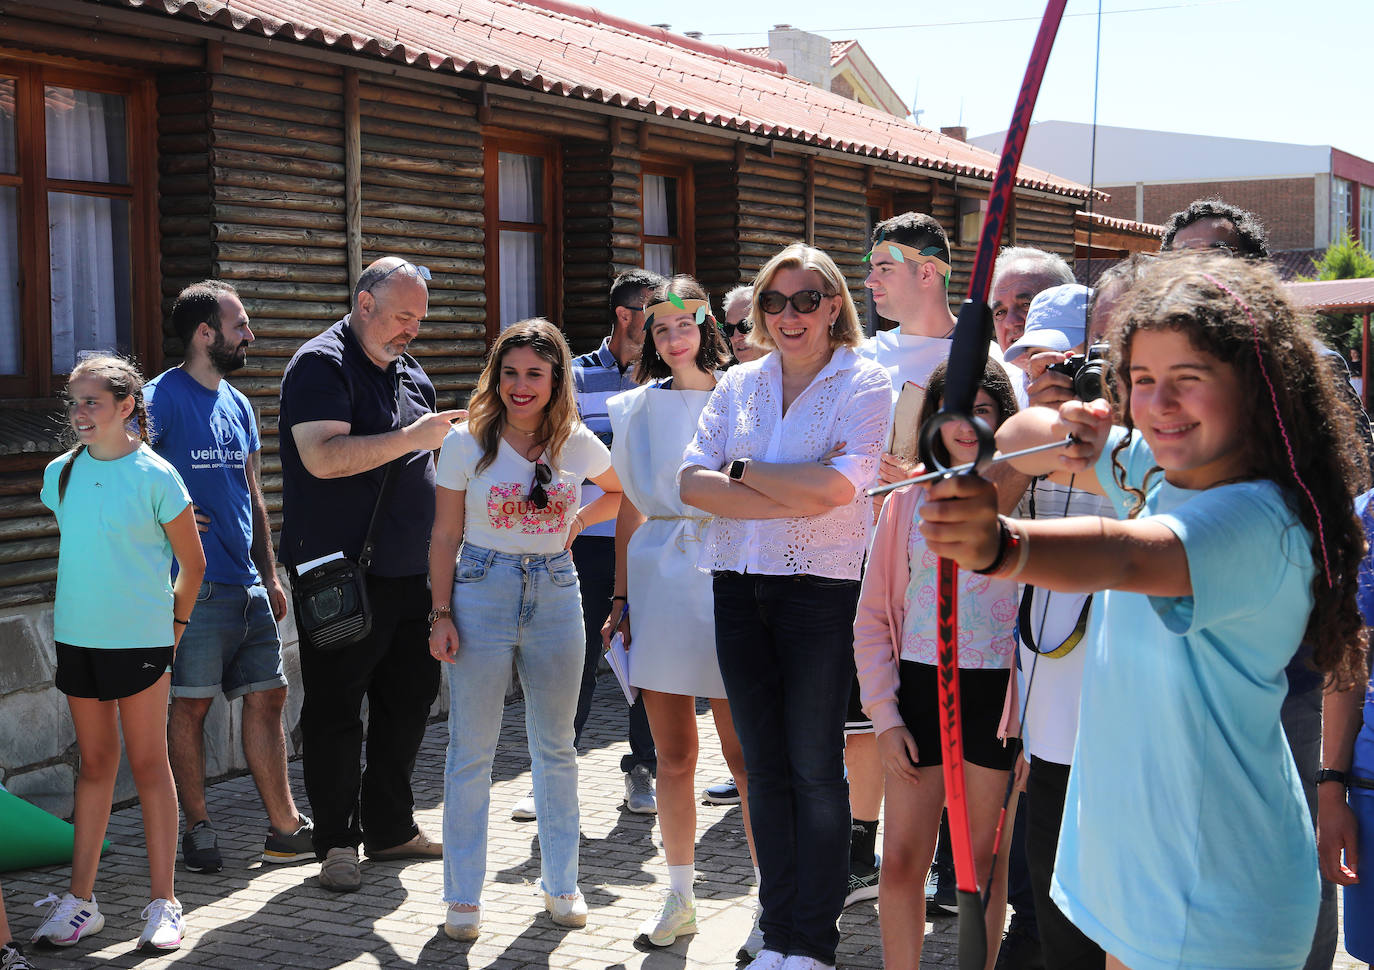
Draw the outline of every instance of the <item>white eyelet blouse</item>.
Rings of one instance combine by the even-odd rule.
[[[706,528],[698,564],[703,571],[724,570],[770,575],[806,574],[835,579],[858,579],[872,523],[871,500],[864,491],[873,484],[887,437],[891,406],[891,380],[883,367],[844,346],[836,348],[831,359],[783,414],[781,364],[777,353],[729,369],[717,384],[699,419],[696,435],[686,450],[682,469],[696,465],[717,471],[742,458],[781,463],[816,462],[836,444],[845,442],[845,453],[831,460],[832,466],[852,482],[856,493],[850,503],[813,516],[752,520],[715,516]]]

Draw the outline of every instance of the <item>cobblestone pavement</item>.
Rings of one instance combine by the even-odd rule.
[[[148,888],[138,807],[115,813],[108,831],[113,850],[103,859],[96,894],[108,922],[103,932],[69,950],[36,952],[43,968],[159,966],[312,970],[332,967],[548,968],[559,970],[699,970],[736,967],[735,952],[750,928],[753,913],[752,876],[738,808],[698,806],[698,933],[660,951],[634,939],[638,923],[656,910],[667,872],[653,817],[623,812],[619,758],[626,749],[624,707],[612,704],[614,681],[602,681],[580,757],[581,885],[591,911],[585,931],[556,927],[541,910],[535,822],[512,822],[508,809],[530,788],[522,703],[509,705],[494,770],[483,932],[476,944],[455,943],[444,936],[441,862],[364,863],[362,890],[341,896],[319,888],[316,863],[264,867],[258,861],[267,824],[251,780],[244,776],[213,786],[209,802],[227,867],[217,875],[177,872],[177,892],[187,913],[188,932],[180,952],[150,958],[133,951]],[[441,831],[445,724],[430,725],[414,775],[419,823],[437,840]],[[67,867],[7,873],[2,881],[14,933],[24,941],[39,923],[31,902],[50,891],[65,891]],[[876,906],[870,901],[852,907],[842,916],[838,966],[847,970],[876,970],[882,966]],[[728,777],[709,714],[697,718],[702,741],[697,788]],[[928,923],[923,967],[955,965],[954,919]],[[292,786],[305,806],[299,761],[291,764]],[[1357,965],[1341,951],[1337,970],[1355,970]]]

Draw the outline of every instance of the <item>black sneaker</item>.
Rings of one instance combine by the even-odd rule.
[[[218,848],[216,835],[208,820],[202,820],[190,828],[185,834],[182,841],[183,864],[188,871],[198,873],[219,873],[223,867],[222,857]]]
[[[943,917],[957,914],[958,910],[957,886],[954,873],[939,864],[933,866],[927,885],[926,911],[928,917]]]
[[[880,868],[876,866],[864,868],[851,868],[849,875],[847,893],[843,906],[846,908],[858,902],[877,899],[879,895]]]
[[[1013,918],[1006,933],[1003,938],[994,970],[1044,970],[1045,965],[1038,931],[1030,921]]]
[[[305,816],[300,816],[301,824],[295,831],[289,834],[280,833],[270,825],[265,841],[262,859],[263,863],[276,864],[284,864],[316,858],[313,843],[313,821]]]
[[[741,797],[734,780],[730,780],[706,787],[702,792],[702,801],[708,804],[719,805],[733,805],[741,803]]]
[[[12,941],[0,946],[0,970],[34,970],[34,966],[28,959],[17,941]]]

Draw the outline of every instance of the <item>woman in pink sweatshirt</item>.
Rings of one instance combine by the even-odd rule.
[[[928,551],[916,523],[925,492],[919,485],[893,491],[882,508],[862,585],[854,641],[863,710],[872,718],[885,771],[886,798],[880,920],[885,966],[889,970],[918,969],[924,932],[925,878],[933,857],[945,797],[939,737],[936,670],[936,556]],[[990,866],[996,823],[1016,749],[1002,745],[998,733],[1015,645],[1013,633],[1018,602],[1017,583],[961,571],[958,594],[959,654],[964,749],[975,858],[983,885]],[[1000,364],[988,362],[973,412],[993,429],[1018,408],[1012,386]],[[942,427],[936,455],[949,466],[976,458],[977,440],[969,424],[951,421]],[[989,968],[995,961],[1004,918],[1007,855],[1001,854],[988,913]],[[922,423],[938,411],[943,394],[947,365],[941,363],[931,375],[920,419]]]

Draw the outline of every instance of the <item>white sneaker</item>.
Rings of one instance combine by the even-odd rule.
[[[754,905],[754,916],[752,928],[745,942],[737,953],[737,958],[741,960],[752,960],[763,951],[764,939],[760,924],[762,912],[761,904],[755,898]]]
[[[573,897],[555,896],[545,893],[545,908],[556,925],[573,928],[582,928],[586,926],[589,911],[584,897],[579,890]]]
[[[665,947],[674,943],[678,937],[697,933],[694,899],[688,899],[676,892],[669,890],[663,893],[663,904],[659,914],[644,921],[639,928],[639,935],[646,937],[651,945]]]
[[[763,949],[743,970],[782,970],[788,958],[776,951]]]
[[[833,964],[826,964],[816,958],[803,955],[792,955],[787,957],[781,966],[781,970],[837,970]]]
[[[458,941],[470,942],[478,939],[482,913],[480,905],[476,910],[466,911],[454,909],[459,904],[450,904],[447,911],[444,929],[447,936],[452,939]]]
[[[182,908],[179,902],[162,898],[151,900],[140,915],[147,921],[137,943],[137,949],[151,951],[168,951],[178,949],[181,944],[184,928]]]
[[[61,947],[72,946],[84,937],[94,935],[103,929],[105,920],[98,907],[94,893],[89,901],[75,896],[69,892],[60,898],[52,893],[35,903],[35,907],[50,906],[49,911],[45,920],[31,937],[31,942]]]
[[[529,821],[537,819],[534,795],[532,791],[514,804],[511,811],[512,820]]]

